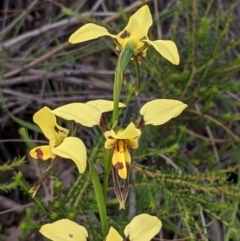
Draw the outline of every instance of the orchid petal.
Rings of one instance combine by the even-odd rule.
[[[114,146],[117,140],[115,139],[107,139],[105,142],[105,148],[108,149],[112,149]]]
[[[150,125],[148,124],[155,125],[161,125],[167,122],[171,119],[176,117],[181,114],[183,110],[188,106],[180,101],[168,99],[158,99],[148,102],[141,108],[140,113],[143,117],[144,121],[144,125]]]
[[[135,127],[135,125],[131,122],[124,130],[116,133],[115,132],[114,130],[106,131],[104,134],[104,135],[106,138],[115,139],[136,139],[141,135],[141,131]]]
[[[112,158],[112,164],[117,171],[118,171],[118,175],[123,179],[126,179],[127,177],[127,165],[129,166],[131,162],[131,157],[129,152],[127,148],[124,144],[124,142],[120,140],[118,143],[118,148],[115,148],[114,151]]]
[[[152,16],[150,12],[149,7],[146,5],[145,5],[142,7],[129,18],[129,21],[127,25],[124,29],[124,30],[119,33],[118,36],[119,37],[126,35],[126,36],[134,39],[139,40],[142,38],[147,36],[149,28],[151,27],[152,23]]]
[[[71,35],[69,39],[69,42],[73,44],[83,42],[90,40],[92,40],[98,38],[102,36],[109,36],[113,38],[115,38],[118,36],[109,33],[107,29],[103,27],[92,23],[87,23],[89,24],[86,24],[80,28]]]
[[[49,141],[50,142],[50,146],[54,147],[55,145],[59,145],[66,136],[68,136],[69,132],[69,130],[64,128],[60,126],[56,123],[56,118],[54,114],[52,112],[51,114],[51,109],[45,106],[46,107],[41,108],[38,112],[35,113],[33,117],[33,121],[39,126],[45,136]]]
[[[175,43],[173,41],[167,40],[159,40],[153,41],[146,39],[148,40],[142,40],[150,45],[151,45],[155,48],[157,52],[159,52],[162,56],[173,64],[178,65],[180,61],[180,59],[179,55],[178,50]]]
[[[128,146],[133,149],[137,149],[138,147],[138,138],[136,139],[130,139],[126,140]]]
[[[57,108],[51,111],[54,113],[54,114],[66,120],[73,120],[78,123],[79,123],[84,126],[91,127],[95,125],[99,125],[102,113],[95,107],[91,105],[82,103],[72,103]]]
[[[157,234],[158,234],[161,228],[162,224],[161,222],[157,217],[146,214],[142,214],[133,218],[131,222],[127,225],[124,231],[124,233],[128,240],[135,241],[149,241]]]
[[[88,233],[85,227],[81,226],[74,222],[67,219],[62,219],[55,222],[48,224],[43,225],[39,231],[42,234],[49,239],[53,241],[87,241],[88,239]]]
[[[64,158],[68,158],[74,161],[78,168],[79,172],[79,173],[83,173],[85,171],[87,162],[87,157],[86,148],[82,141],[79,138],[75,137],[66,137],[60,145],[52,149],[52,152],[57,155]]]
[[[91,105],[95,107],[102,113],[112,111],[114,106],[114,102],[113,101],[105,100],[91,100],[93,101],[89,101],[85,103]],[[120,102],[119,101],[119,106],[117,107],[121,108],[126,106],[126,105]]]
[[[43,161],[45,161],[49,159],[55,159],[56,155],[52,153],[51,149],[52,148],[48,145],[44,146],[39,146],[32,149],[31,149],[29,153],[32,158],[37,159]]]
[[[112,240],[117,241],[123,241],[123,239],[116,230],[117,229],[115,229],[112,227],[111,226],[108,234],[106,238],[106,241],[114,241]]]

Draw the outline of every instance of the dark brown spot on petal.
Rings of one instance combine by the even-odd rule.
[[[103,115],[101,115],[100,122],[101,123],[99,123],[101,127],[102,127],[104,131],[109,131],[109,128],[106,126]],[[112,137],[112,139],[113,139],[113,138]]]
[[[123,153],[126,151],[126,143],[127,145],[126,141],[122,140],[118,140],[115,145],[115,149],[116,148],[118,152]]]
[[[118,172],[118,170],[122,170],[124,167],[123,168],[123,163],[119,162],[117,162],[114,166],[114,167]]]
[[[120,36],[122,39],[129,37],[130,37],[130,33],[129,32],[125,30]]]
[[[145,126],[145,123],[144,118],[142,115],[140,120],[139,123],[136,128],[141,129]]]
[[[54,130],[58,133],[66,134],[64,130],[57,129],[59,128],[56,126],[54,126]]]
[[[69,237],[72,238],[75,236],[73,234],[69,234]]]
[[[41,149],[39,148],[35,150],[37,159],[42,160],[43,160],[43,153]]]

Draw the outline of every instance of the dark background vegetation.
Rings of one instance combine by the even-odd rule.
[[[69,218],[83,225],[89,229],[91,240],[101,240],[99,219],[92,186],[87,173],[79,177],[71,161],[63,160],[57,167],[53,175],[44,182],[36,197],[32,199],[28,191],[46,169],[47,165],[31,159],[28,154],[29,149],[34,145],[45,142],[43,135],[37,132],[32,120],[33,114],[45,105],[52,108],[71,102],[83,102],[94,99],[112,99],[112,92],[114,69],[118,53],[109,37],[74,45],[68,43],[69,36],[78,28],[87,22],[94,22],[106,27],[113,33],[117,33],[124,28],[130,15],[146,2],[149,6],[153,15],[154,24],[149,33],[149,39],[171,39],[178,45],[181,61],[179,66],[173,66],[151,48],[141,63],[141,90],[139,95],[135,96],[131,88],[135,78],[134,66],[130,65],[126,75],[127,86],[123,87],[121,100],[128,104],[120,119],[123,126],[138,117],[137,111],[146,101],[158,98],[166,98],[179,99],[189,105],[181,116],[160,127],[145,127],[140,140],[140,148],[134,152],[131,179],[132,186],[125,211],[118,212],[118,204],[112,192],[110,183],[108,209],[110,223],[120,231],[134,215],[144,212],[158,216],[163,221],[163,228],[155,240],[208,240],[218,241],[239,240],[240,232],[239,214],[238,206],[240,195],[238,173],[240,158],[239,131],[240,83],[239,79],[240,59],[240,0],[150,0],[146,1],[108,0],[89,1],[83,0],[2,0],[0,4],[0,192],[0,240],[12,241],[17,240],[44,240],[38,231],[42,224],[63,218]],[[101,176],[102,171],[103,147],[104,140],[100,128],[90,129],[79,127],[78,133],[88,147],[90,159],[95,162]]]

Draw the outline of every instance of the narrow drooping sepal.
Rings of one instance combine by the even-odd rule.
[[[33,185],[29,191],[29,193],[32,193],[32,197],[36,197],[35,196],[42,183],[50,174],[57,164],[59,160],[58,158],[55,158],[52,162],[48,167],[46,171],[41,175],[37,182]]]

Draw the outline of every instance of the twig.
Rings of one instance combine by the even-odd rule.
[[[67,48],[71,46],[70,43],[67,42],[62,44],[61,45],[44,55],[39,58],[38,58],[34,60],[30,63],[26,65],[21,68],[17,69],[5,74],[5,75],[2,77],[7,78],[11,77],[19,73],[31,68],[44,61],[50,57]]]
[[[162,39],[162,32],[161,25],[158,18],[159,13],[158,8],[158,0],[155,0],[153,1],[154,5],[154,10],[156,23],[157,29],[157,35],[158,39]]]
[[[114,75],[114,71],[103,70],[99,70],[97,71],[92,69],[86,70],[88,69],[82,69],[78,70],[63,70],[54,72],[50,72],[42,71],[30,76],[23,76],[10,79],[2,79],[0,82],[0,87],[4,87],[14,85],[25,83],[29,83],[37,81],[41,81],[44,79],[62,79],[63,82],[69,82],[64,79],[64,77],[73,76],[83,75],[102,76],[110,76],[110,77]],[[77,84],[84,82],[84,80],[79,78],[78,81],[71,81],[72,83]],[[17,70],[12,71],[8,73],[9,76],[13,74],[15,73],[13,72]],[[22,72],[25,69],[21,69]],[[19,72],[21,70],[19,69],[18,69]],[[3,77],[7,78],[6,76]]]
[[[1,44],[0,45],[0,52],[7,50],[14,45],[20,42],[28,39],[31,38],[39,36],[51,30],[68,25],[78,24],[79,20],[79,19],[74,17],[72,18],[68,18],[60,21],[56,23],[46,25],[36,30],[31,31],[21,35],[13,39],[6,41]],[[128,7],[124,9],[124,12],[129,12],[138,7],[144,4],[144,3],[139,1],[134,3]],[[112,16],[106,18],[104,21],[106,23],[113,21],[120,17],[120,13],[117,13]],[[91,12],[86,12],[81,14],[82,17],[89,17]],[[96,13],[92,13],[92,16],[99,16],[99,14],[102,16],[102,13]],[[145,3],[151,2],[150,1],[152,0],[146,0]]]
[[[39,0],[36,0],[32,2],[26,10],[15,19],[11,22],[12,23],[8,25],[5,29],[0,32],[0,35],[3,35],[9,31],[18,24],[18,23],[26,14],[32,10],[34,6],[38,3]],[[0,53],[1,51],[1,44],[0,46]]]
[[[212,145],[215,158],[218,165],[219,167],[220,163],[220,160],[217,148],[216,147],[214,138],[211,131],[210,127],[206,125],[205,128],[208,134],[211,141],[211,143]],[[195,104],[195,107],[198,112],[200,112],[200,108],[198,104]]]
[[[235,139],[235,141],[240,141],[240,138],[236,135],[228,128],[223,124],[214,118],[206,114],[203,114],[197,111],[190,109],[185,110],[191,113],[193,113],[210,121],[211,121],[217,125],[222,127],[225,131]]]

